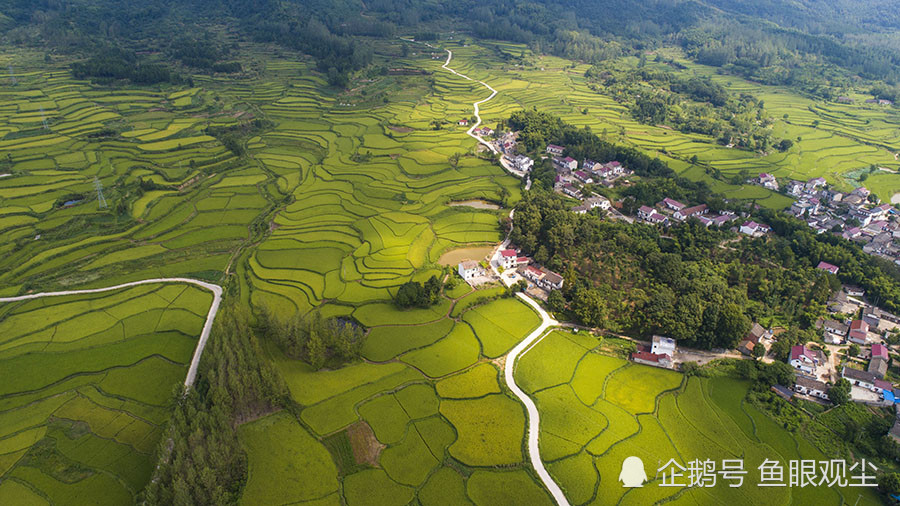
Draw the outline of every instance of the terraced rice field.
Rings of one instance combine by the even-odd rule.
[[[541,415],[540,439],[541,455],[550,473],[562,488],[571,504],[649,504],[658,501],[670,501],[706,504],[829,504],[860,500],[859,504],[880,504],[879,498],[868,489],[815,487],[799,488],[758,487],[759,473],[756,468],[766,459],[778,460],[786,466],[790,460],[828,458],[802,437],[789,433],[753,406],[743,401],[749,385],[741,381],[725,377],[709,378],[683,377],[680,373],[631,363],[621,359],[597,354],[594,350],[598,343],[594,338],[557,330],[546,337],[519,360],[515,378],[535,400]],[[655,470],[671,459],[686,467],[691,460],[743,459],[748,472],[742,487],[730,488],[725,481],[712,488],[660,487],[661,477]],[[642,459],[649,481],[641,488],[624,489],[618,479],[623,460],[631,455]]]
[[[549,496],[542,490],[525,461],[523,445],[525,425],[524,408],[501,386],[499,366],[486,358],[481,343],[494,343],[495,353],[504,355],[516,342],[504,344],[500,336],[521,331],[526,335],[539,321],[530,308],[516,299],[501,299],[470,307],[453,318],[443,315],[436,317],[429,310],[412,310],[406,320],[424,322],[416,324],[375,326],[371,331],[363,353],[376,361],[363,362],[339,370],[313,372],[304,363],[286,359],[273,350],[273,357],[295,400],[303,406],[299,418],[314,436],[325,438],[343,437],[362,422],[373,431],[369,445],[377,445],[377,466],[338,475],[343,482],[342,495],[347,504],[406,504],[415,497],[424,505],[446,504],[446,497],[437,491],[443,486],[458,499],[454,504],[472,503],[485,506],[497,504],[496,491],[516,483],[527,490],[533,504],[552,504]],[[503,322],[489,326],[468,323],[466,316],[475,313]],[[326,468],[307,479],[328,483],[335,474]],[[268,456],[257,457],[251,441],[251,462],[258,458],[275,466]],[[506,471],[497,474],[496,467],[501,465]]]
[[[185,375],[213,296],[195,287],[175,285],[147,285],[94,296],[46,297],[25,302],[0,304],[0,378],[0,502],[7,504],[53,503],[60,504],[130,504],[150,479],[159,439]]]
[[[493,41],[482,41],[465,46],[447,43],[454,53],[455,68],[474,78],[484,80],[499,91],[499,95],[481,109],[486,124],[492,126],[515,110],[534,107],[558,115],[569,123],[580,126],[590,126],[595,133],[604,134],[612,141],[628,143],[666,161],[679,173],[691,179],[707,181],[714,190],[735,198],[752,199],[771,208],[781,208],[791,203],[785,197],[756,186],[739,186],[713,179],[704,172],[702,165],[716,167],[727,179],[745,169],[751,175],[769,171],[779,177],[804,179],[823,175],[830,183],[845,189],[853,187],[841,177],[845,173],[874,165],[895,169],[900,165],[893,155],[900,150],[900,112],[896,109],[864,104],[865,96],[855,96],[856,104],[846,105],[812,100],[781,88],[760,85],[731,76],[717,75],[712,68],[690,63],[675,51],[664,52],[686,66],[685,74],[709,76],[734,93],[749,93],[764,100],[769,116],[775,120],[774,137],[792,139],[796,145],[786,153],[775,152],[765,155],[721,146],[712,138],[639,123],[630,116],[627,105],[619,103],[611,97],[588,89],[584,73],[590,67],[559,58],[534,55],[524,46]],[[495,59],[497,50],[516,56],[524,53],[532,64],[524,65],[501,64]],[[695,154],[700,165],[693,165],[688,161]],[[623,65],[637,65],[635,59],[622,61]]]

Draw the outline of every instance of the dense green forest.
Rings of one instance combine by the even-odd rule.
[[[642,3],[629,0],[565,0],[522,3],[509,0],[474,0],[425,2],[408,0],[343,1],[207,0],[153,0],[145,2],[102,0],[49,1],[0,0],[0,27],[7,42],[45,46],[64,51],[86,51],[109,46],[126,46],[134,50],[161,51],[186,65],[211,71],[234,72],[240,68],[228,58],[227,44],[211,43],[202,36],[210,28],[227,23],[237,29],[235,34],[247,40],[280,44],[312,55],[334,84],[343,85],[347,74],[372,62],[373,50],[361,37],[393,37],[403,33],[431,39],[435,32],[456,29],[482,37],[526,43],[535,50],[595,63],[665,45],[679,45],[696,61],[766,83],[789,85],[829,97],[851,82],[852,74],[886,82],[889,93],[894,94],[900,73],[900,40],[888,31],[900,24],[895,7],[888,1],[855,2],[848,0],[827,0],[744,2],[733,0],[656,0]],[[171,33],[198,33],[194,39],[172,38]]]

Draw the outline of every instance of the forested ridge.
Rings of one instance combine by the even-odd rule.
[[[234,63],[216,58],[228,55],[218,50],[180,51],[171,44],[171,33],[203,34],[208,27],[227,25],[244,40],[277,43],[315,56],[322,72],[329,72],[333,84],[345,83],[340,77],[372,62],[372,48],[359,37],[393,37],[405,33],[427,38],[433,33],[456,30],[477,36],[529,44],[533,50],[593,63],[666,45],[680,45],[693,60],[765,83],[793,86],[828,97],[852,80],[853,75],[886,82],[892,95],[900,75],[900,38],[892,32],[900,23],[895,7],[889,1],[855,2],[848,0],[827,0],[744,2],[733,0],[569,0],[522,3],[509,0],[473,0],[426,2],[411,0],[340,1],[210,0],[153,0],[146,2],[99,0],[76,0],[71,2],[0,0],[0,23],[7,41],[81,52],[123,44],[135,49],[162,49],[174,60],[207,70],[235,71]]]

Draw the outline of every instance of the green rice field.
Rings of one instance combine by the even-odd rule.
[[[124,504],[133,502],[150,478],[160,437],[183,381],[213,296],[189,285],[147,285],[94,296],[46,297],[18,303],[0,303],[0,377],[0,502],[7,504],[47,503],[54,504]]]
[[[651,504],[659,501],[698,504],[833,504],[860,500],[859,504],[880,504],[880,500],[870,489],[814,487],[759,487],[759,466],[765,459],[778,460],[787,468],[789,460],[829,458],[801,435],[789,433],[744,399],[749,386],[746,382],[726,377],[686,377],[672,371],[637,364],[596,353],[597,339],[556,330],[545,337],[519,360],[515,379],[528,389],[541,414],[540,441],[541,455],[547,468],[573,505],[600,504]],[[693,460],[743,459],[747,473],[741,487],[731,488],[725,480],[709,488],[660,487],[662,477],[656,470],[671,459],[685,467]],[[624,458],[635,455],[642,460],[648,480],[642,488],[624,488],[618,480]]]

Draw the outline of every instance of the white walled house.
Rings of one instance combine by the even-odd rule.
[[[458,268],[458,273],[464,280],[468,281],[480,275],[481,271],[480,265],[477,262],[470,260],[459,263]]]

